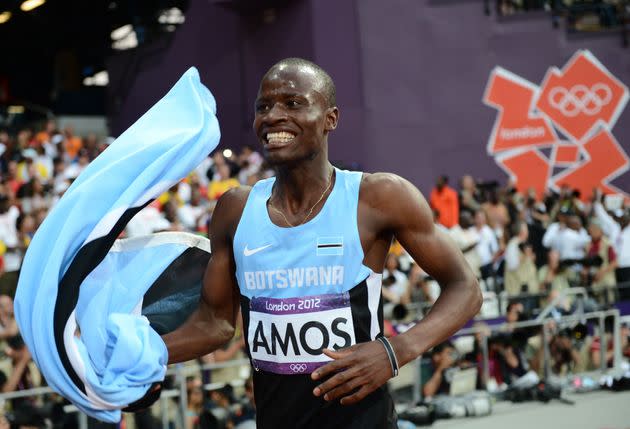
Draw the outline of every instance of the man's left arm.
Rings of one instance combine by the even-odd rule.
[[[385,221],[383,228],[393,233],[417,264],[440,283],[441,293],[428,315],[406,332],[390,339],[400,367],[410,362],[435,345],[443,341],[458,330],[479,311],[482,299],[477,280],[455,243],[444,233],[434,227],[431,210],[421,193],[409,182],[395,175],[381,174],[373,176],[370,194],[376,196],[373,207]],[[358,402],[393,376],[388,356],[383,345],[378,340],[356,345],[340,351],[323,351],[335,360],[312,373],[314,381],[331,377],[314,389],[314,394],[330,401],[340,398],[344,405]]]

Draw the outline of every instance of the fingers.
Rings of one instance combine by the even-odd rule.
[[[368,385],[363,385],[358,391],[351,395],[345,397],[341,399],[340,403],[343,405],[351,405],[356,403],[360,401],[365,398],[368,394],[372,392],[375,388]]]
[[[351,362],[347,362],[347,361],[343,359],[347,357],[351,354],[352,348],[336,351],[325,349],[324,348],[323,353],[334,360],[318,369],[311,374],[311,378],[314,380],[320,379],[342,370],[349,366]]]
[[[327,401],[332,401],[356,390],[364,383],[361,377],[354,377],[348,381],[336,387],[324,394],[324,399]]]
[[[357,374],[357,370],[347,370],[339,372],[323,383],[318,386],[313,390],[313,394],[316,396],[326,395],[330,391],[338,387],[338,386],[342,386],[346,383],[354,379]],[[328,400],[326,397],[324,399]]]

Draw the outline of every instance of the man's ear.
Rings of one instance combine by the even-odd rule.
[[[338,123],[339,117],[339,109],[335,106],[333,107],[329,107],[326,112],[326,131],[331,131],[336,129]]]

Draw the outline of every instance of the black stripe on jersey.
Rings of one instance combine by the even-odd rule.
[[[350,290],[350,299],[356,342],[358,343],[367,342],[372,340],[370,333],[371,321],[371,315],[368,304],[368,287],[365,279]],[[379,330],[382,330],[382,321],[379,320]]]
[[[318,244],[317,247],[320,248],[342,248],[343,246],[344,245],[340,243],[338,244]]]

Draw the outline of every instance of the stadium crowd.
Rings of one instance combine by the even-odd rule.
[[[449,392],[449,370],[466,366],[480,367],[482,338],[489,339],[489,379],[479,375],[477,384],[479,388],[500,389],[532,370],[542,374],[543,360],[541,330],[514,328],[513,324],[533,317],[545,306],[552,302],[554,317],[575,312],[577,299],[563,296],[561,291],[577,286],[587,287],[590,297],[580,303],[590,309],[607,308],[630,297],[630,209],[621,197],[603,196],[597,188],[586,198],[568,187],[538,195],[534,190],[519,193],[512,183],[481,182],[470,176],[462,176],[457,189],[451,186],[446,176],[441,176],[427,195],[437,227],[455,241],[479,279],[484,293],[502,297],[498,312],[504,320],[500,333],[492,332],[483,321],[476,321],[477,333],[471,346],[465,352],[450,342],[434,347],[423,377],[422,394],[427,397]],[[45,217],[84,168],[107,147],[107,141],[92,134],[77,137],[70,126],[60,130],[53,119],[37,130],[23,129],[13,135],[0,129],[0,337],[4,357],[0,363],[0,391],[4,393],[26,389],[44,384],[21,340],[13,314],[13,299],[22,260],[32,238]],[[238,153],[228,150],[212,154],[186,178],[145,208],[129,222],[123,236],[132,237],[160,231],[187,231],[207,235],[207,226],[217,199],[231,188],[255,182],[273,174],[254,147],[245,146]],[[439,286],[404,251],[400,245],[393,243],[383,271],[383,291],[386,335],[394,335],[429,309],[439,295]],[[206,426],[209,418],[222,422],[220,427],[245,427],[252,424],[254,413],[251,381],[245,377],[243,389],[236,388],[229,383],[231,376],[222,378],[201,370],[200,375],[187,379],[188,406],[185,418],[187,429]],[[620,341],[624,354],[630,358],[629,329],[624,326],[618,339],[608,330],[607,353],[601,354],[601,332],[561,326],[552,319],[545,325],[553,372],[560,374],[600,367],[602,355],[611,365],[613,341]],[[62,398],[52,395],[44,402],[33,397],[14,399],[6,406],[13,427],[19,427],[20,418],[35,427],[44,424],[27,419],[38,415],[47,416],[65,428],[74,425],[61,417]],[[242,331],[227,347],[203,358],[200,363],[220,362],[244,356]],[[214,385],[217,380],[225,380],[226,384],[204,396],[204,386]],[[143,427],[142,419],[136,419],[136,427]]]

